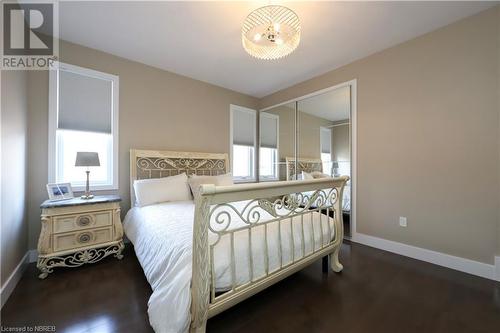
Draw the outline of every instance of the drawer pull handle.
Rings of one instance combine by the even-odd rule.
[[[78,226],[83,226],[81,227],[87,226],[92,222],[91,217],[87,215],[83,216],[80,216],[77,221]]]
[[[91,241],[92,239],[92,235],[89,233],[83,233],[78,236],[78,242],[81,243],[87,243]]]

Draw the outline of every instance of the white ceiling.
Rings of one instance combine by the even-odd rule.
[[[350,87],[343,87],[299,101],[298,106],[298,110],[320,118],[332,121],[337,121],[349,119],[350,109]]]
[[[294,2],[285,1],[272,3],[284,4],[296,12],[301,20],[302,30],[301,43],[296,51],[284,59],[271,61],[257,60],[246,54],[241,45],[241,25],[246,16],[253,10],[270,2],[266,1],[235,2],[61,2],[59,7],[60,37],[66,40],[227,88],[257,97],[267,95],[430,31],[493,6],[494,2]]]

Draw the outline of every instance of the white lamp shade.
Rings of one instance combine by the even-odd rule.
[[[75,162],[75,166],[80,167],[87,167],[100,166],[100,164],[99,157],[97,152],[77,152],[76,160]]]

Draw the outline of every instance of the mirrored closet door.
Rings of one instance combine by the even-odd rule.
[[[338,177],[344,175],[351,176],[351,85],[343,85],[336,88],[328,89],[322,93],[312,94],[304,98],[299,98],[295,101],[262,110],[259,114],[259,181],[294,180],[309,179],[321,177]],[[351,181],[349,181],[344,191],[343,204],[343,215],[345,236],[350,238],[351,204]]]
[[[302,179],[321,177],[337,177],[345,175],[351,177],[351,137],[350,133],[351,103],[351,89],[348,85],[297,101],[298,127],[298,146],[297,163],[310,164],[298,169],[302,172]],[[346,237],[350,237],[351,193],[350,189],[351,181],[349,181],[344,189],[343,208],[344,232]]]

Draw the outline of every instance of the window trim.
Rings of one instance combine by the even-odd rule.
[[[119,161],[118,157],[119,139],[119,77],[114,75],[94,70],[60,62],[54,62],[49,69],[49,84],[48,127],[48,183],[54,183],[56,178],[56,167],[57,163],[56,158],[56,137],[58,114],[59,70],[63,70],[95,78],[99,78],[112,81],[112,135],[113,141],[112,150],[112,161],[113,165],[112,174],[112,185],[90,185],[91,191],[112,190],[119,190]],[[85,186],[72,186],[72,189],[77,192],[85,190]]]
[[[234,118],[233,113],[236,111],[240,111],[244,112],[249,113],[254,116],[254,131],[253,135],[254,149],[254,154],[252,166],[253,173],[253,177],[235,177],[233,173],[233,179],[234,183],[249,183],[256,182],[257,179],[256,174],[257,147],[257,111],[253,109],[248,108],[232,104],[230,104],[230,127],[229,145],[230,159],[230,169],[232,173],[233,171],[233,120]]]
[[[276,177],[262,177],[259,170],[259,182],[274,181],[279,181],[280,179],[280,169],[279,165],[280,161],[279,150],[279,115],[275,114],[272,114],[264,111],[260,111],[259,114],[259,130],[262,126],[261,122],[263,118],[271,118],[276,120],[276,135],[277,133],[276,140],[276,150],[277,152],[275,169],[276,171]],[[260,136],[259,138],[259,168],[260,170],[260,153],[261,144]]]

